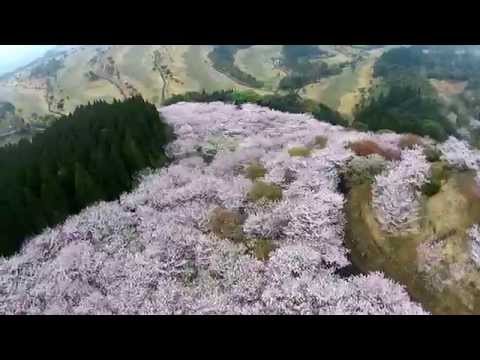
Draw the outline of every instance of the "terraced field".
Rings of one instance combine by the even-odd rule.
[[[162,46],[162,50],[168,56],[165,56],[165,62],[170,70],[174,75],[174,79],[168,82],[165,90],[165,94],[167,97],[175,94],[179,94],[188,91],[193,91],[197,89],[196,81],[192,80],[187,74],[187,66],[185,56],[191,46],[185,45],[169,45],[167,46]],[[159,77],[161,76],[157,73]]]
[[[54,93],[56,97],[64,97],[69,96],[70,99],[65,102],[65,111],[70,112],[77,106],[101,98],[107,101],[111,101],[115,98],[121,98],[121,95],[117,88],[105,80],[89,81],[85,75],[88,68],[89,70],[88,61],[97,53],[94,47],[86,47],[79,51],[73,56],[69,56],[65,61],[64,67],[57,72],[57,79]],[[64,91],[60,93],[60,89]]]
[[[281,58],[282,54],[282,45],[256,45],[249,48],[240,50],[237,53],[235,59],[235,65],[240,68],[244,72],[253,76],[258,80],[264,82],[264,88],[271,91],[276,89],[280,81],[285,75],[285,73],[275,67],[273,59]]]
[[[22,109],[22,114],[27,117],[31,116],[32,113],[36,113],[40,115],[48,113],[48,109],[47,104],[45,100],[45,92],[40,90],[33,89],[29,89],[18,87],[14,87],[0,86],[0,100],[10,102],[15,105],[16,109]]]
[[[337,110],[341,113],[347,116],[352,116],[355,107],[359,102],[363,91],[366,93],[374,81],[373,70],[375,59],[371,59],[364,63],[359,66],[358,70],[356,70],[357,79],[355,88],[350,92],[344,95],[340,98],[340,102]]]
[[[149,101],[159,104],[163,94],[166,98],[189,91],[213,91],[225,89],[236,89],[245,90],[250,89],[214,69],[208,56],[214,47],[210,45],[116,45],[103,48],[107,51],[102,57],[111,56],[120,74],[120,82],[127,81]],[[106,80],[91,81],[84,75],[93,68],[88,61],[98,54],[97,50],[102,46],[82,46],[74,49],[66,58],[63,66],[58,72],[55,80],[51,79],[53,104],[64,98],[64,112],[70,112],[79,105],[99,99],[111,101],[122,96],[117,86]],[[305,87],[300,91],[300,95],[323,103],[348,115],[352,110],[359,97],[358,88],[367,87],[371,78],[372,62],[361,66],[354,71],[347,68],[339,75],[331,77]],[[274,62],[282,58],[282,45],[255,45],[249,48],[240,50],[235,55],[235,65],[244,72],[250,74],[265,84],[263,89],[253,89],[263,95],[277,91],[279,82],[286,75]],[[12,102],[28,117],[34,112],[41,115],[48,114],[45,90],[26,89],[19,87],[0,86],[0,100]],[[320,49],[331,52],[335,56],[322,59],[331,65],[351,61],[351,54],[345,48],[328,45],[319,45]],[[168,78],[158,69],[154,69],[154,51],[160,51],[161,63]]]
[[[375,82],[373,74],[373,70],[375,62],[382,53],[383,49],[371,50],[367,59],[358,64],[352,71],[352,67],[346,67],[341,74],[324,79],[317,83],[309,85],[303,88],[301,93],[304,97],[321,102],[338,111],[348,118],[351,118],[356,104],[360,101],[362,91],[366,92]],[[338,52],[335,57],[325,59],[325,61],[331,64],[336,63],[340,63],[350,60],[347,56]]]
[[[208,58],[208,53],[212,50],[212,46],[201,45],[203,46],[190,46],[186,52],[184,58],[186,65],[186,75],[190,78],[190,82],[196,85],[196,90],[200,90],[204,89],[207,91],[212,91],[231,88],[239,88],[240,86],[224,75],[213,69]]]
[[[121,75],[122,79],[127,81],[132,85],[146,98],[151,100],[156,96],[162,92],[163,82],[159,74],[153,70],[153,52],[159,46],[149,45],[131,45],[127,46],[115,46],[108,53],[114,58]]]
[[[300,94],[305,97],[325,104],[333,109],[338,109],[340,105],[340,99],[345,95],[356,90],[358,79],[358,71],[349,67],[344,69],[342,73],[322,80],[319,82],[314,84],[310,84],[303,88]]]

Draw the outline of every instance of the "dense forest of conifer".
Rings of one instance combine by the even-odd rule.
[[[356,126],[360,129],[376,131],[386,129],[401,133],[413,133],[442,141],[446,140],[449,135],[456,135],[456,127],[447,118],[448,110],[429,81],[430,78],[455,80],[462,79],[472,71],[472,54],[458,54],[452,49],[439,50],[437,46],[434,50],[419,47],[410,47],[393,49],[384,53],[375,64],[374,73],[380,84],[377,88],[373,88],[366,102],[361,103],[355,115]]]
[[[375,76],[389,76],[392,74],[400,72],[407,72],[415,76],[423,76],[427,78],[454,80],[466,80],[471,81],[479,78],[480,70],[480,65],[479,58],[475,51],[467,47],[459,48],[447,46],[415,46],[411,47],[404,47],[393,49],[384,53],[375,66]]]
[[[10,145],[0,149],[0,214],[0,255],[10,255],[19,249],[26,238],[62,221],[68,216],[99,200],[112,200],[125,191],[130,190],[136,173],[145,167],[160,167],[168,161],[163,148],[173,137],[170,127],[164,123],[154,105],[147,103],[140,97],[133,97],[122,102],[114,101],[112,105],[102,101],[79,107],[70,115],[62,117],[44,132],[33,137],[32,142],[24,140],[15,145]]]
[[[356,126],[360,128],[364,124],[364,129],[375,131],[387,129],[400,133],[412,133],[424,136],[429,136],[434,139],[439,141],[443,141],[447,139],[449,135],[455,135],[456,131],[454,125],[449,122],[444,113],[441,103],[434,98],[423,94],[420,87],[410,86],[404,86],[396,84],[390,84],[387,92],[381,95],[377,98],[372,97],[368,104],[359,110],[355,117]]]

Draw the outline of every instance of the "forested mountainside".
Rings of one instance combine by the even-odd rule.
[[[355,120],[357,127],[371,130],[390,129],[399,132],[411,132],[432,137],[438,140],[444,140],[451,135],[465,139],[475,146],[479,145],[480,128],[479,116],[480,112],[479,103],[480,55],[479,48],[475,46],[456,47],[442,46],[417,46],[393,49],[382,54],[374,66],[374,76],[378,81],[358,105]]]
[[[159,109],[162,117],[173,127],[176,137],[166,148],[166,154],[174,163],[143,176],[132,192],[122,194],[118,200],[97,203],[27,241],[17,255],[0,259],[0,313],[153,314],[382,314],[478,313],[478,224],[480,220],[478,182],[479,152],[453,137],[442,143],[412,135],[367,133],[332,125],[305,114],[288,114],[251,104],[197,103],[180,102]]]

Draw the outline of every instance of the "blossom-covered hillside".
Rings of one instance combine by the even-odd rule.
[[[136,189],[113,202],[95,204],[54,229],[49,229],[28,241],[20,253],[8,259],[0,259],[0,313],[7,314],[369,314],[425,314],[424,309],[410,299],[405,289],[379,272],[346,276],[340,271],[350,264],[347,249],[344,245],[344,195],[341,191],[341,175],[353,158],[358,158],[348,144],[371,139],[384,149],[399,149],[400,134],[372,135],[329,125],[305,115],[283,113],[248,104],[241,107],[219,103],[179,103],[158,109],[175,130],[178,139],[169,145],[169,150],[176,160],[172,165],[144,176]],[[418,190],[428,173],[429,167],[418,147],[402,150],[400,160],[391,160],[376,178],[374,194],[379,222],[390,229],[414,219],[418,210]],[[405,195],[399,204],[399,192]]]

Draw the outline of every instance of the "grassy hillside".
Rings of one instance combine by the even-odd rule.
[[[244,72],[250,74],[263,83],[263,88],[266,90],[276,90],[281,79],[285,76],[285,72],[275,65],[276,61],[282,57],[282,45],[256,45],[245,49],[241,49],[236,53],[235,64]]]

